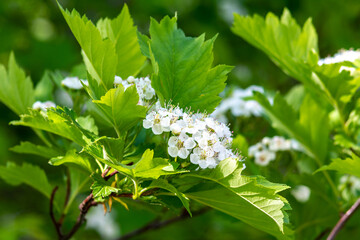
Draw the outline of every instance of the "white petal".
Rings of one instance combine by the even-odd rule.
[[[144,121],[143,119],[143,127],[146,129],[148,129],[152,127],[153,125],[153,121],[145,119]]]
[[[153,133],[156,135],[158,135],[162,133],[163,132],[162,128],[160,124],[154,124],[152,128]]]
[[[190,155],[190,159],[191,163],[195,164],[199,164],[198,163],[200,159],[199,155],[193,153],[193,154]]]
[[[177,147],[168,147],[168,152],[171,157],[175,157],[174,158],[178,156],[178,152],[179,152]]]
[[[188,156],[190,152],[184,148],[181,148],[179,151],[178,156],[183,159],[186,159]]]
[[[204,169],[207,168],[208,165],[206,160],[200,160],[199,163],[200,168]]]
[[[188,138],[184,143],[185,148],[187,149],[191,149],[195,147],[196,145],[195,141],[191,138]]]
[[[161,121],[161,126],[164,127],[170,127],[170,118],[168,117],[164,117],[166,118],[162,118]]]
[[[176,146],[178,142],[178,138],[174,136],[173,136],[169,138],[168,145],[171,147],[175,147]]]

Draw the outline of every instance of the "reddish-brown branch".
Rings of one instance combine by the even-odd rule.
[[[63,235],[62,236],[61,228],[61,224],[59,224],[56,220],[54,213],[54,210],[53,210],[55,194],[58,189],[58,186],[56,186],[52,191],[50,198],[50,207],[49,212],[50,210],[50,216],[52,221],[54,225],[59,239],[61,239]]]
[[[143,227],[135,230],[120,237],[118,240],[127,240],[132,238],[132,237],[140,235],[145,233],[145,232],[161,228],[169,225],[173,223],[181,221],[189,218],[190,216],[186,210],[184,209],[181,215],[165,220],[161,221],[161,219],[157,218]],[[210,209],[206,207],[198,211],[193,213],[193,217],[200,215],[208,211]]]
[[[78,231],[82,224],[86,221],[85,217],[87,213],[92,206],[96,206],[98,203],[94,200],[92,192],[89,194],[79,206],[80,213],[74,225],[68,234],[64,235],[61,231],[62,224],[64,220],[65,215],[63,213],[57,222],[53,211],[53,206],[54,198],[55,194],[59,187],[55,187],[51,195],[50,202],[50,215],[53,223],[56,229],[59,240],[68,240]],[[116,170],[107,175],[111,169],[109,166],[102,174],[102,176],[106,181],[116,174],[119,172]],[[65,199],[65,207],[70,195],[70,177],[68,174],[67,185],[67,191]],[[125,193],[117,195],[117,197],[132,197],[132,194]]]
[[[338,233],[343,227],[345,224],[349,219],[355,212],[360,206],[360,197],[351,207],[340,219],[332,230],[327,239],[327,240],[331,240],[335,239],[335,238]]]

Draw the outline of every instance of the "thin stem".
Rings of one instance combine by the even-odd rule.
[[[345,224],[349,219],[355,212],[360,206],[360,197],[351,207],[340,219],[332,230],[327,239],[327,240],[331,240],[335,239],[335,238],[338,233],[343,227]]]
[[[56,218],[55,217],[53,209],[54,203],[55,194],[58,189],[58,186],[56,186],[52,191],[50,198],[50,205],[49,210],[51,219],[54,225],[59,239],[61,239],[63,235],[62,236],[61,228],[61,224],[57,222]]]
[[[120,237],[118,240],[127,240],[132,238],[133,237],[138,236],[147,232],[153,230],[168,226],[169,225],[189,218],[190,217],[186,210],[182,210],[184,211],[178,216],[165,220],[161,221],[161,219],[157,218],[143,227],[126,234]],[[204,208],[194,213],[193,212],[193,217],[199,215],[203,214],[209,210],[209,208]]]

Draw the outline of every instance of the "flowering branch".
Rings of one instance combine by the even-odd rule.
[[[360,197],[351,207],[340,219],[333,229],[332,230],[327,239],[327,240],[331,240],[335,239],[335,238],[338,233],[343,227],[345,224],[354,213],[360,206]]]

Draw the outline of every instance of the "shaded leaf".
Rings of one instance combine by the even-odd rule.
[[[8,162],[6,166],[0,166],[0,177],[9,184],[16,186],[21,184],[25,184],[37,190],[50,199],[51,191],[52,193],[52,188],[48,181],[45,173],[42,169],[37,166],[26,163],[24,163],[21,167],[12,162]]]
[[[50,158],[61,155],[62,153],[60,150],[56,149],[53,147],[44,146],[40,145],[36,145],[30,142],[21,142],[20,145],[15,146],[10,149],[10,150],[18,153],[31,154],[41,156],[45,158]]]
[[[9,108],[18,115],[26,113],[28,108],[31,107],[35,100],[34,95],[33,85],[30,77],[26,77],[25,72],[17,65],[14,54],[12,52],[9,59],[8,70],[7,72],[5,67],[0,64],[0,101],[2,102]]]
[[[93,167],[89,159],[78,154],[77,154],[75,149],[68,151],[65,156],[60,156],[53,158],[49,160],[49,164],[54,166],[58,166],[63,164],[70,163],[77,165],[90,172],[90,173],[94,171],[95,169],[95,167]]]

